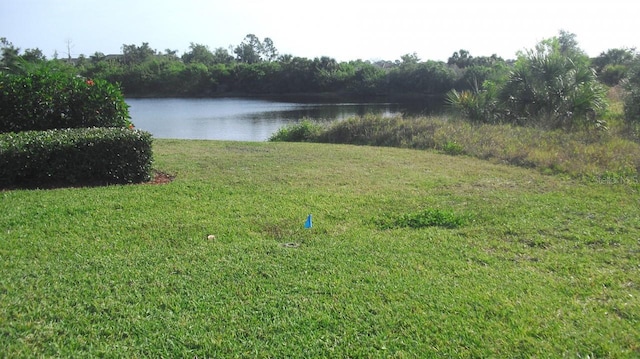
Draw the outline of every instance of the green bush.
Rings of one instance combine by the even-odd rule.
[[[597,115],[602,114],[606,108],[606,90],[598,81],[594,70],[589,67],[588,57],[579,49],[567,50],[563,48],[561,39],[553,38],[542,42],[534,49],[520,54],[506,82],[502,85],[499,96],[508,121],[515,124],[533,124],[553,128],[571,129],[577,125],[604,129],[602,122],[598,121]]]
[[[91,182],[100,183],[136,183],[149,180],[152,160],[151,135],[147,132],[122,128],[102,128],[67,129],[40,131],[30,131],[0,134],[0,186],[33,186],[55,184],[83,184]]]
[[[396,116],[389,118],[371,114],[363,116],[358,116],[325,124],[318,124],[307,121],[294,125],[286,126],[280,129],[270,137],[270,141],[308,142],[331,143],[378,146],[417,148],[435,148],[436,144],[432,140],[436,126],[430,121],[415,119],[406,119],[401,116]]]
[[[396,147],[419,148],[434,148],[435,144],[432,140],[435,127],[431,122],[397,116],[389,118],[369,114],[362,117],[355,117],[340,121],[334,122],[328,125],[325,131],[318,135],[317,141],[325,143],[341,143],[361,145]]]
[[[481,89],[475,85],[472,90],[464,90],[460,92],[454,89],[449,92],[445,97],[446,104],[472,122],[481,123],[495,123],[500,122],[499,114],[497,107],[498,105],[496,97],[496,86],[487,80],[483,85]]]
[[[465,153],[464,147],[455,141],[450,140],[445,142],[441,149],[445,154],[452,155],[461,155]]]
[[[52,64],[46,64],[37,66],[24,73],[16,74],[0,73],[0,132],[13,132],[70,128],[93,127],[126,127],[130,126],[128,107],[118,87],[103,80],[97,80],[85,79]]]
[[[598,78],[600,81],[608,86],[615,86],[621,82],[625,77],[628,70],[628,65],[616,64],[614,65],[609,65],[603,68],[601,72],[598,74]]]
[[[607,105],[605,87],[598,82],[595,71],[590,67],[589,58],[576,44],[575,35],[561,31],[560,36],[541,41],[534,49],[519,53],[516,61],[507,76],[498,76],[493,80],[476,84],[471,91],[451,91],[447,96],[448,103],[464,116],[474,122],[487,123],[509,123],[519,125],[529,125],[555,129],[564,129],[591,128],[601,130],[607,130],[606,123],[599,117],[605,112]]]
[[[302,142],[309,142],[314,141],[323,129],[321,125],[308,120],[304,120],[297,124],[285,126],[281,128],[269,138],[269,141]]]
[[[624,101],[624,110],[625,120],[629,125],[637,126],[640,122],[640,55],[635,61],[624,82],[624,85],[627,92]]]

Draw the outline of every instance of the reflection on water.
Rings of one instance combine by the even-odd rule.
[[[343,103],[339,104],[313,103],[293,103],[251,99],[224,98],[214,99],[127,99],[133,123],[140,129],[150,132],[156,138],[197,139],[250,141],[265,141],[282,126],[298,122],[304,118],[319,121],[331,121],[369,114],[379,114],[383,116],[393,116],[397,114],[414,115],[424,114],[428,111],[424,105],[414,104],[410,106],[391,103]]]

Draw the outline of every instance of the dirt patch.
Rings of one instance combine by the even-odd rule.
[[[161,184],[166,184],[172,182],[175,178],[177,176],[166,173],[162,171],[154,170],[153,173],[152,178],[150,181],[143,183],[146,184],[156,184],[154,185]]]

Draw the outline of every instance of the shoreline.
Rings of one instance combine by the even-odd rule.
[[[125,99],[170,99],[174,98],[181,99],[205,99],[228,98],[258,99],[276,101],[296,103],[340,103],[344,102],[363,103],[418,103],[422,102],[433,103],[444,101],[444,95],[424,94],[415,93],[407,94],[375,95],[358,95],[350,93],[293,93],[271,94],[254,94],[243,92],[226,92],[207,95],[197,96],[183,96],[173,95],[169,96],[153,94],[139,95],[124,95]]]

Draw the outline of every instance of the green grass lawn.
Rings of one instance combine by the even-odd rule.
[[[552,357],[588,358],[640,357],[640,185],[587,182],[542,175],[539,171],[494,164],[471,158],[416,150],[317,144],[155,140],[155,167],[177,176],[171,184],[0,191],[0,349],[1,357],[398,357]],[[462,220],[458,226],[380,226],[392,220],[426,212],[443,213]],[[304,229],[306,215],[313,214],[313,228]]]

